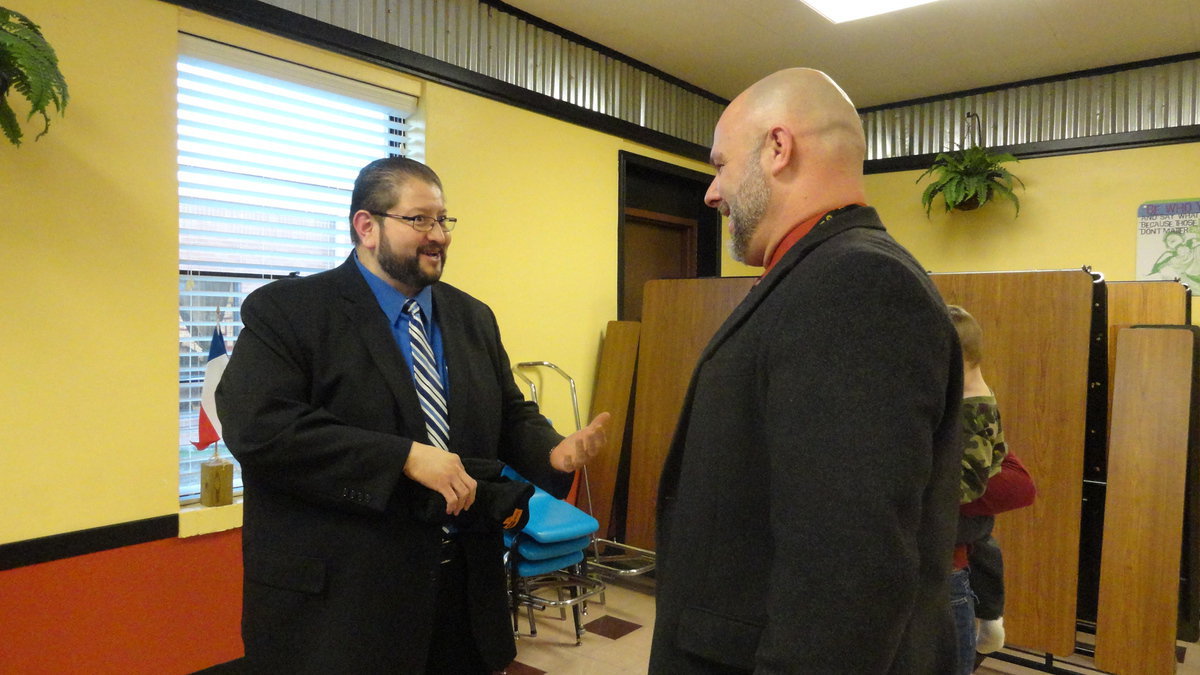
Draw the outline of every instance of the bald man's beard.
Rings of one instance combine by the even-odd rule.
[[[738,261],[746,264],[751,241],[767,211],[770,198],[770,187],[767,182],[765,174],[756,156],[752,156],[754,161],[749,162],[749,168],[742,182],[738,187],[733,199],[725,200],[728,206],[731,237],[731,255]]]

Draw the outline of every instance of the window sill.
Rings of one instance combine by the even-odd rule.
[[[224,506],[206,507],[196,503],[181,505],[179,519],[179,537],[182,538],[224,531],[241,527],[242,523],[242,496],[236,496],[232,504]]]

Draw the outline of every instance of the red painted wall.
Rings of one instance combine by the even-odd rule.
[[[241,605],[241,533],[239,529],[202,536],[162,540],[0,572],[0,673],[26,675],[71,673],[108,674],[153,673],[157,675],[187,674],[242,657],[243,653],[239,629]]]

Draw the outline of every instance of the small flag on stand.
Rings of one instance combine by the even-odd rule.
[[[203,450],[221,438],[221,425],[217,414],[215,402],[215,391],[228,361],[224,339],[219,326],[216,326],[212,337],[202,390],[201,407],[199,415],[199,439],[193,442],[197,450]]]
[[[198,451],[216,443],[221,437],[222,429],[215,405],[215,392],[229,359],[219,324],[214,330],[209,353],[202,390],[199,418],[199,439],[193,442]],[[201,488],[200,503],[204,506],[220,506],[232,504],[233,499],[233,463],[218,456],[218,446],[213,446],[213,457],[201,464]]]

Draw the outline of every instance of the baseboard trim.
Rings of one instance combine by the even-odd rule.
[[[0,545],[0,571],[6,570],[124,547],[178,536],[179,519],[178,514],[167,515],[53,535]]]

